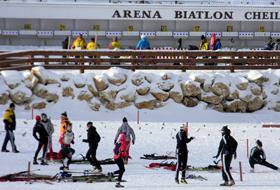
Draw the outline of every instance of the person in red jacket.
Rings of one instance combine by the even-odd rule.
[[[119,170],[113,172],[108,174],[110,177],[110,175],[113,176],[114,174],[118,174],[118,181],[115,186],[118,187],[125,187],[119,183],[122,181],[122,177],[125,171],[124,163],[124,159],[127,157],[126,144],[126,135],[123,133],[122,132],[119,136],[118,140],[115,144],[114,151],[113,149],[114,155],[114,160],[117,165],[118,165],[119,169]]]

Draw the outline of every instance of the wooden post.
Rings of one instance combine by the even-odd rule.
[[[249,139],[246,139],[246,153],[248,159],[249,157]]]
[[[239,162],[239,166],[240,176],[240,180],[242,183],[243,179],[242,168],[242,164],[240,160]]]
[[[28,165],[28,170],[27,168],[28,174],[27,172],[28,176],[28,181],[30,181],[31,173],[31,162],[29,160]]]
[[[34,118],[34,110],[32,106],[31,111],[31,117],[33,121]]]
[[[186,133],[187,138],[188,136],[189,131],[188,126],[188,122],[186,122],[186,132],[185,130]]]
[[[138,125],[140,123],[139,119],[140,121],[140,117],[139,108],[137,111],[137,123]]]

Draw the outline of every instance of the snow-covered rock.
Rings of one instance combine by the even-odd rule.
[[[40,83],[47,85],[48,84],[58,84],[60,83],[60,79],[59,75],[40,66],[38,67],[33,67],[31,71],[32,73],[33,74],[38,78]]]
[[[262,98],[258,97],[256,97],[252,98],[248,103],[248,105],[247,109],[249,112],[253,112],[258,110],[262,108],[263,107],[265,102],[264,101]]]
[[[93,98],[88,102],[90,109],[91,107],[91,110],[95,111],[99,111],[101,107],[101,104],[99,100],[95,98]]]
[[[0,87],[1,85],[0,92],[0,104],[4,104],[3,105],[7,103],[9,99],[9,88],[6,84],[4,80],[0,74]]]
[[[136,90],[138,94],[143,96],[147,94],[149,94],[147,93],[151,90],[150,89],[151,84],[146,81],[145,80],[142,84],[141,82],[141,85],[137,86]]]
[[[35,109],[45,109],[47,104],[45,103],[47,102],[41,101],[40,102],[34,103],[32,104],[32,108]]]
[[[226,102],[222,105],[224,106],[224,111],[227,112],[246,112],[247,108],[247,104],[249,104],[241,100],[235,100],[233,101]]]
[[[182,90],[178,83],[174,83],[174,86],[169,93],[169,97],[175,101],[177,103],[182,103],[183,97],[184,97],[182,91]]]
[[[131,79],[132,83],[136,86],[140,86],[142,83],[147,82],[145,78],[145,74],[141,72],[136,72],[138,73],[133,73],[131,77]]]
[[[197,106],[199,102],[198,99],[190,97],[184,97],[183,100],[183,104],[188,107],[193,107]]]
[[[222,96],[218,96],[211,92],[209,93],[202,93],[199,97],[200,100],[205,102],[208,103],[217,105],[221,103],[223,99],[223,97]]]
[[[21,84],[24,79],[22,73],[18,71],[8,70],[6,71],[1,71],[1,75],[2,75],[4,80],[8,86],[9,88],[13,89],[17,87]]]
[[[186,81],[181,83],[181,85],[182,91],[184,96],[193,97],[197,96],[201,94],[201,91],[200,84],[197,82],[189,80]]]
[[[33,90],[33,93],[37,96],[47,100],[49,102],[57,102],[57,101],[59,98],[59,86],[57,84],[53,84],[47,85],[38,84]]]
[[[78,88],[84,88],[87,82],[87,81],[86,77],[82,74],[78,74],[80,75],[76,75],[73,77],[73,81],[77,89]]]
[[[106,73],[108,77],[108,81],[112,84],[119,86],[124,83],[125,83],[128,77],[129,74],[130,76],[130,71],[123,69],[115,67],[110,68],[107,72],[106,70]]]
[[[31,89],[31,90],[37,85],[39,81],[38,79],[31,71],[27,70],[27,71],[22,72],[24,80],[24,82],[27,88]]]
[[[153,87],[152,85],[150,92],[157,100],[162,101],[162,102],[167,100],[169,96],[169,93],[162,90],[156,85],[154,85]]]
[[[158,88],[166,92],[169,92],[174,86],[174,82],[171,80],[161,80],[163,81],[159,81],[157,84]]]
[[[84,100],[88,102],[93,98],[93,94],[87,90],[86,89],[82,89],[79,93],[77,97],[80,101],[83,101]]]
[[[75,97],[73,88],[70,86],[65,86],[63,87],[62,88],[62,96],[65,97],[71,97],[73,99]]]
[[[13,102],[19,105],[25,104],[30,102],[31,101],[32,91],[23,84],[20,85],[15,88],[10,90],[10,97]]]
[[[163,105],[163,103],[159,101],[154,97],[150,94],[149,94],[145,96],[142,96],[136,95],[135,106],[139,109],[154,109],[160,107],[164,106]]]
[[[94,77],[94,82],[96,87],[98,91],[102,91],[108,88],[109,84],[107,75],[98,75]]]

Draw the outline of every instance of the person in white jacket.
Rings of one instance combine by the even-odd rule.
[[[135,142],[135,137],[136,139],[134,131],[130,126],[128,123],[127,118],[125,117],[123,118],[123,122],[121,126],[121,128],[120,126],[117,132],[114,140],[114,144],[116,143],[118,138],[121,133],[125,134],[126,138],[126,145],[127,149],[126,150],[127,156],[124,161],[127,165],[128,161],[128,158],[131,158],[129,154],[130,145],[131,141],[133,145]]]

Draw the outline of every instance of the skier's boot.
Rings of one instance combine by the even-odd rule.
[[[188,184],[185,178],[181,178],[180,183]]]
[[[35,159],[33,162],[33,165],[38,165],[38,163]]]
[[[228,182],[226,180],[224,183],[220,184],[220,186],[229,186]]]
[[[178,185],[179,183],[179,182],[178,178],[175,178],[175,181]]]
[[[230,186],[236,185],[235,184],[234,180],[230,180],[228,183],[229,187]]]
[[[44,161],[43,162],[42,160],[41,165],[47,165],[49,164]]]
[[[119,183],[121,182],[117,182],[115,186],[117,188],[124,188],[124,186]]]

